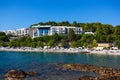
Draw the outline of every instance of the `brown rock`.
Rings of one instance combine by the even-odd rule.
[[[26,73],[24,71],[20,70],[12,70],[8,71],[5,75],[5,80],[22,80],[26,77]]]
[[[33,76],[31,75],[36,75],[38,73],[34,71],[29,71],[31,72],[27,72],[27,74]]]
[[[96,80],[97,78],[96,77],[88,76],[82,76],[84,77],[80,77],[79,80]]]

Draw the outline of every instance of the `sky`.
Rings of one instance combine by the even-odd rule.
[[[73,21],[82,22],[80,23],[85,23],[100,22],[104,24],[110,24],[114,26],[119,25],[120,25],[120,0],[0,0],[0,31],[5,30],[10,30],[22,28],[26,28],[33,24],[41,22],[54,21],[58,22],[65,21],[69,21],[71,24]]]

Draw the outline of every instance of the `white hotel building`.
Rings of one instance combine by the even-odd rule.
[[[82,34],[83,29],[81,28],[83,27],[78,27],[64,26],[55,26],[47,25],[43,26],[37,25],[39,26],[32,26],[33,29],[34,27],[33,32],[33,39],[35,37],[47,35],[52,35],[56,33],[61,34],[65,34],[69,33],[69,29],[73,29],[74,33],[77,34]]]
[[[33,38],[46,35],[52,35],[56,33],[61,34],[65,34],[69,33],[69,29],[73,29],[74,33],[77,34],[82,34],[83,29],[81,28],[83,27],[78,27],[64,26],[58,26],[44,25],[43,26],[39,25],[37,26],[32,26],[32,28],[23,28],[15,30],[11,30],[3,31],[7,34],[11,34],[17,36],[22,36],[29,35]]]
[[[29,28],[22,28],[20,29],[12,30],[2,31],[5,32],[7,34],[11,34],[17,36],[22,36],[30,34],[29,33]]]

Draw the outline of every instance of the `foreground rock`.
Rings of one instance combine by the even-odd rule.
[[[26,78],[27,75],[31,75],[29,76],[35,75],[38,73],[34,71],[28,72],[27,73],[21,70],[11,70],[9,71],[5,74],[5,80],[24,80],[22,79]]]
[[[75,64],[65,64],[64,66],[63,64],[63,69],[66,70],[66,69],[69,70],[83,71],[93,72],[102,75],[99,77],[85,76],[79,78],[79,80],[120,80],[120,69],[109,68],[105,67],[100,67],[89,65],[85,64],[87,65]]]
[[[98,67],[100,66],[96,66],[85,64],[86,65],[80,64],[58,64],[54,63],[56,64],[51,63],[50,65],[49,63],[47,67],[46,65],[46,68],[43,68],[43,65],[41,68],[43,69],[39,70],[42,72],[40,73],[43,77],[42,78],[44,79],[35,79],[38,80],[47,80],[48,78],[46,79],[42,73],[47,73],[45,74],[50,75],[49,77],[50,79],[48,80],[56,80],[56,76],[55,79],[54,79],[50,77],[56,75],[58,76],[63,73],[68,72],[66,75],[65,73],[66,78],[64,80],[120,80],[120,69],[110,68],[104,67],[102,66]],[[31,76],[30,77],[35,75],[38,73],[34,71],[26,72],[25,72],[21,70],[12,70],[8,71],[5,75],[5,80],[23,80],[27,75],[27,77]],[[74,72],[76,73],[75,74],[78,74],[76,78],[75,76],[74,79],[66,79],[69,75],[68,73],[72,71],[73,72]],[[87,72],[91,73],[95,73],[97,75],[93,75],[85,74],[87,76],[83,76],[79,77],[81,76],[77,73],[75,72],[80,72],[79,71]],[[47,71],[41,71],[45,69],[46,69],[47,68]],[[57,79],[59,80],[63,80],[64,79]],[[72,73],[72,77],[73,75],[73,73]],[[52,71],[53,69],[53,73]],[[33,80],[35,80],[34,78]]]
[[[111,77],[98,77],[88,76],[85,76],[81,77],[77,80],[120,80],[120,77],[115,77],[117,76]]]
[[[99,78],[98,77],[86,76],[82,76],[84,77],[80,77],[79,80],[99,80]]]
[[[26,76],[27,75],[24,71],[20,70],[12,70],[8,71],[5,75],[5,80],[23,80]]]

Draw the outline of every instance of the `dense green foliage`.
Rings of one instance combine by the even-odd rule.
[[[87,47],[96,47],[97,45],[97,43],[114,43],[114,46],[118,46],[116,47],[120,48],[120,25],[114,26],[113,26],[109,24],[103,24],[98,22],[94,23],[79,23],[75,21],[72,23],[67,22],[69,21],[65,21],[59,22],[50,21],[48,22],[39,22],[38,24],[34,24],[29,27],[32,27],[34,25],[44,25],[61,26],[73,26],[82,27],[84,31],[88,31],[96,33],[94,34],[96,35],[84,34],[78,34],[76,35],[72,29],[70,29],[68,34],[64,34],[58,35],[56,32],[54,35],[50,36],[46,35],[46,36],[37,37],[33,39],[32,40],[29,36],[23,37],[19,37],[16,39],[9,39],[10,35],[5,35],[5,33],[1,32],[0,35],[0,45],[3,46],[7,46],[9,45],[11,47],[20,47],[24,46],[29,47],[37,47],[50,46],[52,47],[58,45],[65,47],[69,45],[72,47],[78,47],[82,46]]]
[[[0,46],[4,46],[4,47],[8,46],[9,38],[8,37],[4,32],[0,32]]]

